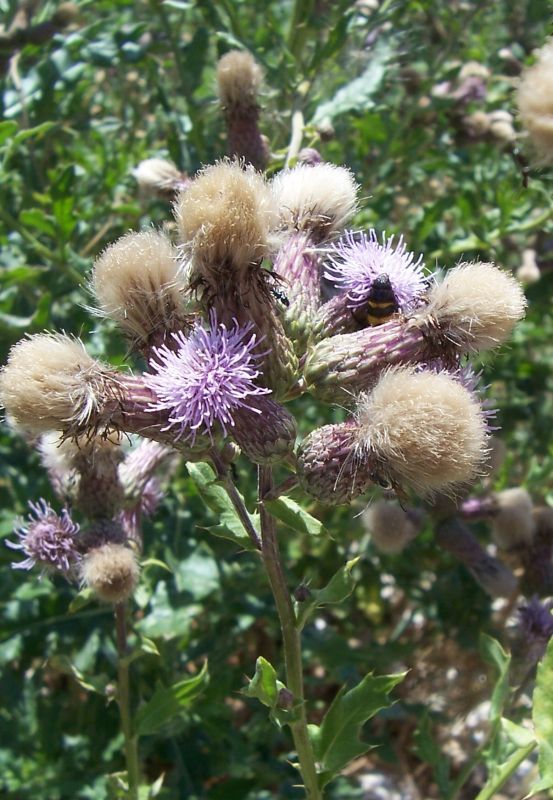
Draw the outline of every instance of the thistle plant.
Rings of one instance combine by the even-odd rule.
[[[367,676],[353,689],[340,691],[316,725],[303,682],[302,629],[318,606],[343,599],[352,591],[352,564],[341,565],[327,586],[293,594],[280,552],[278,521],[288,502],[296,504],[300,518],[310,517],[294,498],[338,506],[363,497],[365,523],[381,552],[398,553],[418,536],[425,514],[436,523],[436,542],[468,567],[476,579],[493,596],[511,596],[518,588],[510,567],[487,552],[468,528],[470,486],[486,472],[490,448],[490,414],[466,368],[473,356],[504,344],[525,312],[525,297],[517,280],[494,263],[462,262],[443,274],[426,268],[423,255],[409,251],[408,235],[356,229],[357,184],[349,169],[313,159],[279,171],[271,180],[253,168],[266,166],[268,154],[257,128],[259,74],[248,56],[230,54],[218,64],[218,82],[228,130],[230,158],[205,167],[188,181],[168,176],[174,201],[175,240],[154,229],[126,234],[97,257],[89,280],[97,314],[112,321],[127,342],[131,369],[117,369],[90,356],[81,340],[54,331],[26,337],[14,346],[0,374],[0,399],[10,422],[36,443],[60,504],[58,512],[43,499],[30,503],[31,515],[8,544],[26,557],[14,566],[59,573],[114,607],[119,657],[118,694],[125,745],[128,797],[137,799],[144,776],[140,765],[137,715],[127,656],[127,611],[140,577],[142,519],[152,514],[164,491],[163,481],[180,458],[194,478],[198,461],[209,484],[225,491],[235,542],[259,561],[271,589],[281,629],[284,667],[277,672],[262,656],[251,667],[252,678],[244,691],[268,707],[273,721],[290,729],[306,798],[321,799],[328,783],[369,746],[358,739],[360,725],[390,703],[388,696],[403,675]],[[487,506],[500,550],[536,542],[532,507],[517,499],[517,514],[507,512],[509,535],[501,527],[508,501],[503,495]],[[294,417],[292,401],[308,393],[330,407],[342,406],[342,421],[315,427],[297,441],[305,422]],[[257,481],[256,512],[251,512],[237,487],[231,465],[240,453]],[[333,296],[325,300],[323,287],[331,283]]]
[[[137,583],[140,543],[129,507],[152,511],[147,489],[157,464],[175,450],[185,459],[210,463],[268,576],[282,630],[286,681],[274,695],[256,687],[267,678],[254,678],[248,691],[270,706],[277,721],[290,726],[307,797],[320,798],[325,784],[347,763],[325,741],[338,698],[319,729],[308,729],[308,706],[302,680],[301,629],[308,613],[292,595],[280,557],[276,523],[270,504],[282,496],[273,476],[275,467],[287,471],[286,486],[326,503],[345,503],[385,485],[403,498],[408,491],[423,499],[438,491],[454,496],[482,473],[488,450],[488,419],[478,396],[463,384],[458,371],[465,356],[503,343],[524,311],[524,297],[515,280],[492,264],[461,264],[440,281],[423,271],[422,259],[408,252],[404,241],[346,230],[336,244],[327,245],[329,231],[337,238],[355,206],[355,197],[343,197],[344,180],[352,192],[350,173],[331,166],[298,167],[278,175],[271,184],[239,162],[223,161],[201,172],[175,204],[180,239],[176,248],[158,232],[129,234],[109,247],[97,260],[90,280],[99,312],[116,323],[132,349],[146,356],[146,370],[132,373],[118,371],[90,357],[81,342],[59,334],[38,334],[16,344],[0,377],[0,393],[9,418],[24,430],[43,437],[59,436],[77,479],[72,488],[73,502],[89,521],[81,532],[64,509],[58,517],[45,503],[33,507],[36,517],[19,535],[27,566],[51,564],[67,573],[71,570],[104,601],[113,603],[122,627],[125,604]],[[308,390],[332,403],[339,398],[346,406],[344,422],[316,428],[296,444],[297,425],[285,402]],[[259,524],[254,520],[235,486],[223,452],[232,441],[258,472]],[[354,312],[371,303],[372,284],[384,273],[388,275],[396,303],[390,320],[376,326]],[[136,738],[129,727],[128,708],[121,707],[127,742],[127,763],[130,797],[138,789]],[[141,434],[151,465],[138,477],[139,457],[121,453],[124,434]],[[379,532],[383,547],[393,550],[416,536],[417,526],[408,519],[389,540]],[[323,274],[335,282],[337,295],[324,305],[320,288]],[[314,173],[322,168],[326,180],[314,181],[319,197],[301,171]],[[373,524],[382,527],[382,506],[369,512]],[[479,548],[470,556],[472,568],[483,570]],[[384,695],[400,677],[381,679]],[[298,229],[282,237],[282,218]],[[281,304],[276,285],[291,297],[288,307]],[[56,476],[57,485],[71,485],[66,476]],[[452,548],[444,532],[441,545]],[[261,659],[257,673],[268,669]],[[283,689],[289,700],[280,706]]]

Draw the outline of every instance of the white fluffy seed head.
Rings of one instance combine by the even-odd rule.
[[[0,372],[0,403],[12,419],[26,431],[36,434],[54,430],[59,431],[75,426],[85,426],[104,402],[107,387],[113,384],[112,372],[90,357],[80,341],[61,334],[37,334],[21,340],[10,351],[7,363]]]
[[[151,230],[138,233],[129,233],[107,248],[94,264],[91,285],[101,313],[116,322],[124,333],[140,346],[147,344],[151,337],[161,330],[174,330],[178,328],[183,316],[183,278],[179,271],[174,248],[164,234]]]
[[[301,164],[290,170],[285,170],[276,175],[272,183],[273,191],[279,210],[281,225],[289,231],[300,230],[310,231],[318,242],[327,241],[341,232],[354,215],[357,205],[357,192],[358,188],[353,175],[348,169],[327,163],[313,165]]]
[[[382,377],[372,392],[361,396],[356,414],[358,424],[357,449],[360,456],[375,460],[378,476],[402,487],[409,487],[423,494],[435,491],[453,492],[461,485],[469,483],[480,473],[487,453],[487,426],[480,406],[473,396],[457,381],[443,373],[417,372],[412,367],[390,368]]]
[[[249,165],[242,168],[238,162],[223,160],[202,170],[188,188],[179,198],[175,206],[175,215],[183,245],[192,257],[192,278],[211,276],[225,270],[241,271],[259,263],[269,253],[272,246],[272,231],[276,228],[277,214],[271,193],[262,175]]]
[[[106,543],[87,552],[81,561],[81,580],[84,585],[91,588],[98,598],[102,601],[115,604],[126,601],[133,593],[137,585],[140,571],[135,553],[127,546],[115,543]]]
[[[528,131],[540,164],[549,164],[553,162],[553,40],[550,39],[539,52],[537,62],[522,73],[517,95],[519,113],[523,126]]]
[[[173,163],[164,159],[156,157],[142,160],[132,172],[139,186],[144,192],[165,193],[169,193],[177,190],[183,182],[184,177]]]
[[[533,539],[535,528],[535,522],[533,516],[533,504],[529,494],[523,487],[516,487],[499,492],[495,497],[498,513],[492,518],[492,535],[495,542],[500,548],[506,550],[523,545],[529,545]]]
[[[407,545],[417,534],[417,528],[404,510],[400,507],[399,503],[382,499],[370,504],[363,513],[362,518],[364,527],[370,535],[376,549],[380,552],[386,554],[396,554],[402,552]]]
[[[479,351],[496,347],[508,339],[516,323],[525,315],[526,300],[521,286],[512,275],[490,263],[477,262],[461,264],[447,272],[442,282],[433,286],[429,294],[429,304],[419,318],[426,325],[429,319],[453,342],[470,351]]]
[[[230,110],[237,107],[251,107],[256,105],[256,100],[263,75],[260,67],[252,56],[248,52],[234,50],[225,54],[219,61],[217,67],[217,76],[218,96],[223,107]]]

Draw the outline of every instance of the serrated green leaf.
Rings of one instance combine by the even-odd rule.
[[[278,519],[293,530],[311,535],[319,535],[324,532],[324,528],[321,522],[306,511],[297,503],[292,499],[283,496],[275,500],[264,501],[264,506]]]
[[[200,495],[206,504],[218,517],[218,525],[207,528],[213,534],[222,538],[226,538],[238,544],[242,549],[256,551],[255,547],[247,533],[224,488],[218,484],[216,474],[209,464],[202,462],[189,462],[186,467],[197,488]],[[258,515],[249,514],[250,520],[255,529],[259,532]]]
[[[255,697],[266,706],[272,709],[276,706],[278,695],[277,675],[273,666],[264,657],[258,657],[256,664],[255,674],[250,680],[248,685],[240,692],[249,697]]]
[[[200,671],[196,676],[179,681],[167,688],[158,687],[149,701],[138,710],[135,719],[135,735],[148,735],[156,732],[161,727],[188,707],[191,703],[203,690],[208,682],[209,678],[206,661]]]
[[[375,677],[371,672],[356,686],[348,691],[344,686],[338,693],[327,712],[320,727],[310,725],[310,733],[317,761],[321,763],[322,771],[320,776],[321,788],[340,772],[350,761],[366,752],[370,749],[370,745],[359,739],[360,727],[381,710],[391,705],[388,694],[396,685],[402,681],[406,673]]]
[[[330,122],[338,116],[355,110],[366,111],[374,105],[373,97],[380,86],[385,75],[386,65],[394,53],[390,42],[384,42],[375,48],[374,54],[367,67],[362,74],[338,90],[332,99],[319,105],[315,112],[310,124],[317,126]]]
[[[481,634],[479,644],[481,654],[485,661],[494,668],[497,676],[496,682],[492,694],[490,712],[490,721],[494,724],[498,725],[502,715],[505,704],[510,692],[509,681],[509,671],[511,659],[510,655],[506,653],[499,642],[486,634]]]
[[[358,562],[361,557],[356,557],[348,562],[337,571],[326,586],[319,590],[313,590],[310,597],[304,603],[298,604],[297,617],[297,624],[300,629],[304,626],[310,616],[316,608],[326,605],[339,603],[346,599],[353,591],[356,582],[351,573],[354,567]]]
[[[553,638],[549,642],[545,655],[538,666],[533,701],[532,719],[534,724],[535,736],[538,743],[538,759],[539,779],[532,788],[532,794],[553,787]]]

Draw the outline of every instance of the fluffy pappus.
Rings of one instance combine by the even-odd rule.
[[[9,416],[26,431],[37,434],[52,430],[63,431],[71,435],[78,435],[98,426],[106,405],[118,398],[118,385],[116,373],[89,356],[80,340],[61,334],[44,333],[25,338],[12,347],[6,364],[0,373],[0,402],[5,408]]]
[[[101,314],[112,319],[137,347],[142,348],[162,337],[166,332],[180,329],[187,326],[187,317],[184,306],[184,276],[177,263],[176,252],[169,240],[160,232],[151,230],[127,234],[106,249],[95,263],[90,284]]]

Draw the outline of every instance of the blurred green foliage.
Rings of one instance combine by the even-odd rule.
[[[528,63],[544,36],[551,11],[547,0],[483,3],[473,0],[291,1],[173,0],[81,0],[72,23],[43,42],[13,50],[0,39],[0,362],[23,333],[62,329],[82,336],[93,354],[120,365],[126,359],[125,342],[88,312],[87,273],[96,254],[119,235],[171,217],[167,203],[139,197],[132,171],[144,157],[165,156],[190,173],[225,153],[224,127],[215,97],[214,77],[217,58],[231,48],[249,48],[265,69],[261,127],[270,138],[274,170],[283,165],[293,111],[302,110],[306,124],[304,144],[317,147],[327,160],[352,167],[361,186],[362,208],[355,225],[404,234],[410,249],[425,253],[427,265],[448,268],[460,259],[494,260],[511,270],[520,265],[524,248],[535,247],[544,277],[528,290],[529,314],[501,354],[482,361],[509,452],[496,487],[524,484],[537,500],[551,501],[553,361],[551,172],[532,170],[527,188],[508,142],[471,136],[463,119],[474,111],[512,110],[518,62]],[[165,774],[160,797],[211,800],[299,798],[287,731],[269,730],[263,707],[239,694],[259,655],[280,664],[278,633],[269,589],[254,556],[205,531],[217,521],[183,466],[146,538],[146,555],[166,562],[170,571],[153,562],[145,568],[133,615],[134,634],[156,642],[133,663],[133,692],[147,702],[158,683],[166,687],[197,674],[208,655],[211,680],[179,715],[140,742],[145,772],[151,783]],[[74,594],[64,583],[9,570],[10,552],[2,547],[0,650],[0,786],[3,798],[55,800],[118,797],[103,775],[123,769],[116,703],[108,701],[116,663],[111,609],[91,603],[67,613]],[[304,628],[307,692],[320,718],[342,683],[358,683],[368,671],[386,672],[415,667],[434,644],[447,641],[466,654],[478,690],[466,696],[464,714],[487,692],[485,667],[476,655],[479,631],[493,631],[490,601],[465,571],[437,549],[428,530],[402,556],[379,556],[363,531],[356,509],[313,506],[308,509],[325,526],[300,533],[283,524],[281,539],[290,581],[320,589],[349,558],[362,556],[354,568],[357,586],[345,604],[327,606]],[[5,426],[0,431],[0,536],[8,536],[29,499],[52,495],[32,448]],[[423,685],[414,699],[406,689],[395,706],[366,728],[365,739],[380,746],[374,758],[388,765],[429,763],[428,749],[397,743],[399,726],[412,733],[433,685],[416,672]],[[488,68],[486,96],[460,104],[451,94],[469,60]],[[295,403],[303,430],[340,417],[340,409],[322,409],[306,397]],[[328,789],[331,799],[363,797],[357,780],[343,776]],[[0,0],[0,19],[8,32],[19,10],[14,0]],[[239,488],[251,504],[253,476],[239,463]],[[32,24],[51,19],[56,3],[37,2]]]

